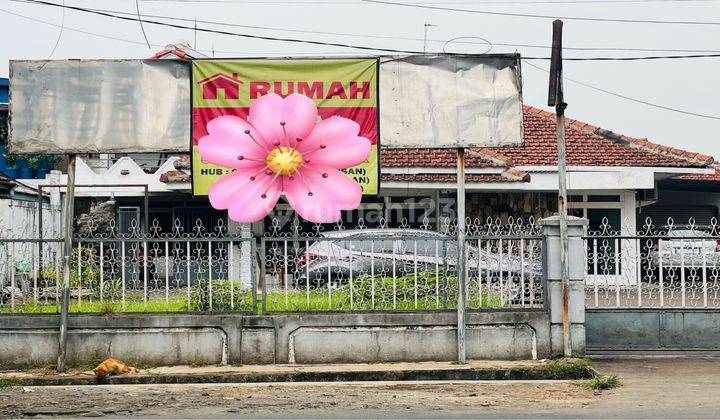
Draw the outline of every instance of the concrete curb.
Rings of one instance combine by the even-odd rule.
[[[273,382],[344,382],[367,381],[468,380],[571,380],[589,379],[597,375],[594,369],[587,364],[565,363],[556,363],[545,365],[500,368],[496,367],[480,368],[459,366],[455,368],[426,369],[370,370],[338,371],[312,371],[269,373],[224,373],[171,374],[173,373],[125,375],[109,377],[100,381],[88,375],[44,375],[4,376],[12,385],[27,386],[57,386],[113,384],[176,384],[199,383],[250,383]]]

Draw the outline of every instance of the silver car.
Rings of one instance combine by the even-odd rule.
[[[433,270],[437,267],[457,265],[457,243],[454,238],[432,231],[412,229],[361,229],[322,233],[321,237],[329,239],[317,241],[306,249],[302,256],[296,262],[296,276],[319,280],[326,278],[329,269],[331,277],[347,278],[351,274],[356,275],[374,273],[392,274],[393,263],[397,275],[412,273],[416,267],[421,271]],[[520,258],[517,254],[517,246],[514,253],[508,254],[505,248],[502,254],[468,245],[466,249],[467,257],[467,267],[471,275],[486,271],[518,274],[523,272],[528,276],[540,276],[540,262]]]
[[[679,229],[669,231],[666,238],[660,239],[654,250],[649,253],[653,267],[658,267],[662,257],[662,267],[673,267],[702,268],[703,264],[707,267],[711,267],[720,265],[720,256],[718,240],[709,233],[696,227],[692,229]]]

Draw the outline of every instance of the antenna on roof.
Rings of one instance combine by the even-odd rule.
[[[429,27],[433,27],[438,26],[427,22],[427,20],[424,24],[424,29],[423,48],[423,53],[426,53],[427,40],[428,30]]]
[[[193,48],[196,49],[197,49],[197,19],[195,16],[194,27],[194,41]]]

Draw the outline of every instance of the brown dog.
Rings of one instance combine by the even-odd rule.
[[[112,375],[116,375],[128,373],[138,373],[139,369],[128,365],[121,361],[113,358],[109,358],[93,369],[93,372],[99,380],[107,376]]]

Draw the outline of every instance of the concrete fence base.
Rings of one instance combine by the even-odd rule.
[[[68,365],[73,366],[112,356],[143,365],[170,365],[202,362],[206,364],[337,363],[410,361],[454,361],[457,356],[456,314],[452,312],[427,313],[362,313],[346,314],[254,315],[226,314],[201,315],[181,314],[143,315],[124,314],[107,316],[79,315],[69,317]],[[551,356],[550,314],[544,310],[513,311],[468,313],[467,352],[469,359],[537,359]],[[0,369],[50,365],[56,362],[58,347],[58,317],[50,315],[32,316],[0,316]]]

